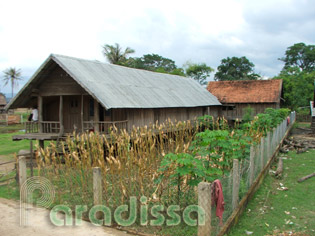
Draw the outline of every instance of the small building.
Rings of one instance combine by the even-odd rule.
[[[249,106],[253,109],[253,115],[264,112],[266,108],[273,108],[275,109],[280,108],[281,97],[282,93],[282,80],[249,80],[245,81],[223,81],[209,82],[207,88],[210,93],[217,97],[220,102],[222,106],[219,112],[219,116],[224,116],[226,119],[231,120],[242,119],[246,108]]]
[[[158,122],[162,123],[168,119],[180,121],[192,120],[196,117],[206,114],[217,116],[220,104],[217,98],[191,78],[130,68],[116,65],[52,54],[42,65],[16,96],[9,103],[5,109],[38,107],[39,118],[38,123],[38,130],[32,126],[26,129],[27,134],[14,137],[18,139],[55,139],[67,133],[90,131],[107,132],[111,126],[115,126],[119,129],[131,130],[133,126],[137,127],[152,124]]]
[[[2,93],[0,93],[0,113],[4,112],[4,109],[7,103],[6,100],[6,96]]]

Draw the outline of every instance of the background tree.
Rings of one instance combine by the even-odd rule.
[[[127,63],[131,67],[153,71],[164,69],[162,70],[168,73],[169,73],[176,69],[177,68],[174,61],[168,58],[163,57],[157,54],[146,54],[139,58],[130,58],[130,62],[129,59]]]
[[[284,62],[285,64],[282,70],[286,70],[286,72],[290,72],[289,71],[288,69],[297,68],[301,71],[305,71],[309,72],[314,71],[315,67],[315,45],[307,45],[304,43],[297,43],[290,47],[288,47],[285,53],[285,57],[278,59]],[[296,70],[293,71],[296,72]]]
[[[213,78],[217,81],[242,80],[256,80],[261,76],[255,73],[254,72],[254,66],[256,66],[245,57],[234,57],[230,58],[228,57],[225,59],[221,59],[221,65],[216,69],[218,70]]]
[[[4,86],[5,86],[10,83],[11,85],[12,93],[12,97],[13,99],[14,92],[14,88],[18,85],[18,81],[21,80],[22,80],[21,75],[21,69],[12,68],[8,68],[3,72],[4,74],[3,83],[4,81]]]
[[[191,77],[197,81],[202,85],[206,85],[207,83],[207,78],[211,75],[209,74],[215,70],[204,63],[197,64],[191,63],[187,63],[186,74],[187,76]]]
[[[147,70],[161,73],[165,73],[177,75],[185,76],[185,72],[182,68],[178,68],[175,63],[172,59],[166,58],[157,54],[146,54],[141,57],[137,58],[138,57],[130,57],[123,65],[125,66],[134,68]]]
[[[114,45],[105,44],[103,47],[103,53],[104,55],[110,63],[115,64],[119,64],[121,65],[126,62],[127,58],[128,55],[133,53],[136,51],[128,47],[124,50],[122,49],[118,43],[114,43],[116,44]]]
[[[314,97],[314,85],[315,71],[311,72],[302,71],[300,72],[296,72],[292,75],[292,70],[284,70],[276,77],[273,79],[283,79],[283,97],[284,99],[283,106],[291,109],[292,110],[297,110],[301,107],[309,107],[309,103]]]

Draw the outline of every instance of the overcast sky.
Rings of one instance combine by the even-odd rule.
[[[284,64],[277,59],[283,57],[286,49],[296,43],[301,42],[308,44],[315,44],[315,0],[227,0],[185,1],[169,0],[141,1],[133,0],[121,1],[91,0],[87,1],[73,0],[57,0],[51,1],[37,0],[2,0],[0,4],[0,77],[5,69],[9,67],[21,68],[24,81],[20,82],[20,89],[51,53],[59,54],[93,60],[106,61],[102,53],[102,45],[118,43],[124,48],[128,46],[136,50],[134,56],[140,57],[144,54],[154,53],[173,59],[180,68],[187,61],[199,63],[204,62],[216,69],[223,58],[235,56],[239,57],[245,56],[254,63],[256,72],[267,77],[272,77],[278,74]],[[0,92],[10,92],[10,87],[4,87],[1,81],[0,86]]]

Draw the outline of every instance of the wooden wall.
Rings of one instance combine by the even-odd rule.
[[[39,84],[37,88],[39,91],[39,95],[43,96],[47,96],[68,95],[77,95],[86,94],[85,90],[66,73],[61,67],[57,66],[44,80],[42,80],[41,84]]]
[[[177,121],[181,121],[192,120],[198,117],[209,113],[207,107],[192,107],[190,108],[165,108],[143,109],[125,109],[126,111],[128,123],[128,130],[132,129],[133,125],[137,127],[137,126],[141,126],[148,125],[158,122],[163,123],[169,119],[174,122]],[[217,117],[218,111],[218,107],[210,107],[210,115]]]
[[[229,120],[242,119],[242,118],[245,113],[245,110],[249,105],[252,109],[253,107],[253,115],[257,115],[258,113],[262,113],[264,112],[266,108],[272,108],[276,109],[280,108],[280,105],[277,103],[252,103],[244,104],[240,103],[238,104],[222,104],[224,105],[220,108],[219,115],[223,117],[223,116],[227,119]]]

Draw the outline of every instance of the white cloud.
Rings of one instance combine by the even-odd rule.
[[[207,0],[191,1],[172,1],[168,0],[152,1],[137,0],[131,1],[111,1],[93,0],[89,1],[59,0],[52,1],[32,0],[12,0],[0,2],[0,72],[9,66],[21,68],[25,77],[29,77],[51,53],[55,53],[84,58],[105,61],[101,46],[106,43],[111,44],[117,42],[123,47],[130,47],[136,50],[135,56],[141,56],[148,53],[156,53],[174,60],[180,66],[187,61],[204,62],[215,68],[219,65],[222,58],[229,56],[247,56],[256,66],[256,71],[268,76],[274,76],[280,71],[282,63],[276,59],[283,56],[287,47],[302,41],[309,44],[314,44],[315,7],[311,0],[231,0],[211,1]]]

